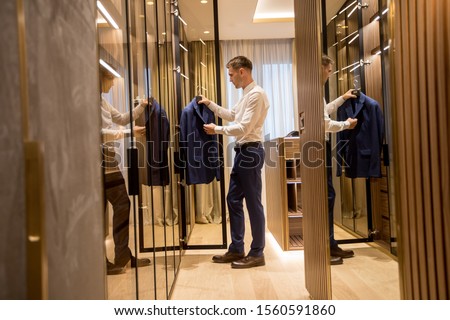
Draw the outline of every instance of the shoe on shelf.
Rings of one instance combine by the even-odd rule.
[[[343,264],[343,260],[342,257],[332,256],[330,258],[330,265],[338,265]]]
[[[148,266],[151,264],[151,260],[147,258],[137,258],[133,256],[131,258],[131,266],[132,268],[139,267],[143,267]]]
[[[245,257],[245,253],[239,253],[227,251],[225,254],[221,255],[214,255],[212,259],[214,263],[230,263],[241,259]]]
[[[108,260],[106,261],[107,267],[107,275],[115,275],[122,274],[126,272],[126,267],[124,266],[119,266],[112,263]]]
[[[345,258],[349,258],[354,256],[354,252],[351,250],[344,250],[337,246],[335,247],[330,248],[330,255],[332,256]]]
[[[264,255],[260,256],[248,256],[247,254],[247,256],[239,260],[232,262],[231,267],[236,269],[240,269],[251,268],[265,265],[265,260]]]

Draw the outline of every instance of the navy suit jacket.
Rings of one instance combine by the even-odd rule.
[[[220,180],[220,164],[218,156],[218,144],[216,135],[210,135],[206,134],[203,128],[203,124],[215,123],[215,117],[213,112],[205,105],[201,104],[197,104],[195,97],[183,110],[181,114],[180,125],[180,152],[185,171],[185,180],[187,185],[196,184],[207,184],[211,182],[215,179]]]
[[[353,129],[348,129],[337,133],[337,158],[338,162],[337,173],[339,177],[342,173],[342,166],[345,166],[345,175],[350,178],[368,177],[381,177],[381,151],[383,139],[383,117],[381,109],[377,101],[361,93],[359,97],[355,99],[349,99],[341,106],[337,109],[337,121],[345,121],[348,117],[358,119],[357,126]]]
[[[169,175],[168,156],[168,151],[170,139],[170,124],[165,111],[154,98],[151,104],[149,104],[145,114],[145,118],[147,149],[147,180],[145,184],[153,186],[164,186],[169,184],[170,179]]]

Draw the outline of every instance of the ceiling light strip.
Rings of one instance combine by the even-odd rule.
[[[119,27],[112,17],[100,1],[97,1],[97,7],[105,18],[110,24],[110,25],[116,29],[119,29]]]
[[[352,36],[357,33],[358,33],[358,30],[352,33],[340,40],[341,42]]]
[[[358,2],[356,1],[353,2],[349,5],[340,11],[339,14],[343,13],[344,12],[349,8],[355,4],[356,3]]]
[[[118,78],[121,78],[120,74],[115,70],[107,63],[104,60],[100,59],[99,58],[99,63],[109,71],[115,76]]]

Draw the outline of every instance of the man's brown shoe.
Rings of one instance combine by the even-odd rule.
[[[330,255],[336,257],[349,258],[354,256],[354,252],[351,250],[344,250],[337,246],[335,247],[330,248]]]
[[[249,268],[260,266],[264,266],[265,264],[265,260],[264,255],[262,256],[247,256],[237,261],[234,261],[231,265],[232,268],[240,269]]]
[[[245,257],[245,253],[239,253],[227,251],[224,255],[214,255],[212,259],[214,263],[231,263],[231,262],[239,260]]]

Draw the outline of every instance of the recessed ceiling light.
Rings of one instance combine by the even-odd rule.
[[[154,5],[154,2],[153,1],[149,1],[148,0],[147,5]]]
[[[204,34],[209,34],[211,32],[209,31],[204,31]]]
[[[205,4],[209,2],[206,0],[203,0],[199,1],[203,4]]]

